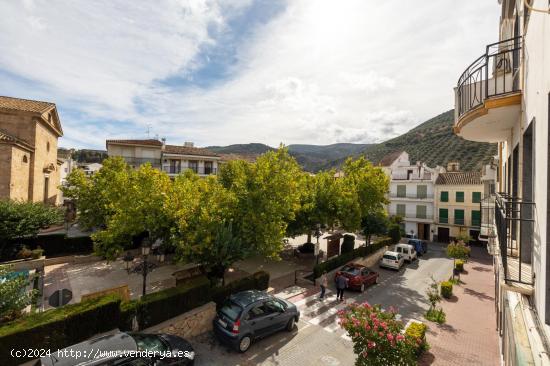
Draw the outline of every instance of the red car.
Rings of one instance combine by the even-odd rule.
[[[367,285],[375,284],[378,283],[379,274],[371,269],[360,264],[354,263],[348,263],[335,273],[335,277],[342,275],[349,279],[348,288],[362,292],[364,291]]]

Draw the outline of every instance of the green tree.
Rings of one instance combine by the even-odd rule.
[[[0,265],[0,324],[12,320],[21,315],[21,311],[35,300],[38,292],[36,290],[26,291],[29,285],[29,281],[28,277],[23,275],[12,272],[13,268],[7,265]]]
[[[287,149],[282,146],[276,151],[270,151],[260,156],[255,163],[248,163],[240,161],[230,162],[223,166],[220,173],[220,181],[222,185],[234,194],[237,200],[233,218],[233,233],[242,240],[244,245],[257,254],[268,257],[277,258],[282,246],[282,241],[287,230],[287,224],[295,219],[295,215],[300,209],[300,180],[302,176],[302,170],[294,158],[290,156]]]
[[[32,237],[37,235],[39,231],[52,225],[63,223],[63,211],[58,208],[38,203],[9,200],[0,200],[0,256],[8,256],[14,253],[7,253],[15,249],[14,240],[23,237]]]
[[[380,210],[375,212],[367,213],[367,215],[363,217],[361,225],[365,236],[367,245],[370,245],[372,235],[381,235],[387,233],[389,221],[384,210]]]
[[[129,182],[130,176],[133,172],[121,157],[111,157],[103,161],[103,167],[91,177],[87,177],[82,170],[78,169],[71,172],[67,178],[67,185],[61,188],[65,197],[72,199],[76,205],[78,213],[78,221],[83,227],[88,229],[105,227],[111,216],[116,212],[116,208],[119,202],[129,198],[126,191],[129,187]]]
[[[388,228],[388,234],[390,237],[393,244],[395,244],[399,243],[400,240],[402,235],[401,231],[401,227],[397,224],[393,223],[391,223]]]
[[[171,244],[171,229],[174,225],[173,217],[167,209],[167,204],[173,197],[172,182],[167,174],[154,168],[149,164],[144,164],[136,170],[127,170],[123,167],[122,174],[125,179],[120,179],[121,187],[108,187],[107,190],[112,190],[111,195],[107,196],[109,213],[106,217],[106,228],[91,235],[95,245],[94,248],[97,253],[110,259],[116,258],[122,251],[132,244],[132,237],[147,232],[151,241],[162,239],[166,246]],[[118,196],[119,192],[124,192],[124,196]]]
[[[462,260],[466,260],[470,254],[471,250],[463,241],[455,241],[457,242],[452,242],[447,246],[446,251],[448,257],[453,258],[453,268],[456,268],[456,259]],[[454,270],[453,272],[453,280],[454,278]]]

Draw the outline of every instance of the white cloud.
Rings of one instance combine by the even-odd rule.
[[[484,45],[495,41],[498,35],[498,4],[492,0],[444,0],[436,2],[370,1],[289,0],[285,9],[267,24],[257,28],[238,45],[230,78],[207,88],[163,86],[156,81],[175,75],[192,77],[201,64],[196,57],[204,47],[221,47],[211,30],[226,31],[227,20],[250,5],[250,1],[189,1],[133,2],[131,7],[124,1],[85,2],[36,0],[26,7],[16,2],[2,2],[0,13],[9,14],[0,25],[0,48],[10,51],[0,53],[0,68],[40,83],[41,94],[45,99],[67,104],[85,113],[84,120],[113,120],[108,128],[98,128],[92,124],[77,125],[82,119],[63,120],[68,138],[77,145],[79,140],[68,136],[73,131],[88,131],[101,141],[115,133],[131,135],[143,134],[145,124],[152,124],[155,132],[175,143],[192,139],[203,145],[258,141],[274,145],[280,142],[295,143],[372,142],[395,136],[428,118],[451,108],[453,103],[452,88],[462,70],[484,50]],[[132,130],[117,130],[116,120],[132,121],[136,127]],[[81,145],[96,144],[82,141]]]

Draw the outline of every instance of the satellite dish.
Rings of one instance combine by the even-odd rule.
[[[71,291],[67,289],[61,289],[63,290],[59,290],[55,291],[52,295],[51,294],[48,300],[49,305],[53,307],[58,307],[63,306],[70,302],[72,299],[72,295],[73,297],[72,291]]]

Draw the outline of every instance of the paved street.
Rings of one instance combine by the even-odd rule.
[[[338,326],[336,313],[348,303],[368,301],[373,304],[380,304],[384,307],[396,306],[404,321],[413,318],[421,319],[428,306],[425,297],[425,291],[429,285],[431,274],[439,281],[449,277],[452,269],[452,260],[445,257],[443,247],[432,245],[428,254],[398,271],[380,269],[380,283],[367,289],[364,293],[346,292],[346,303],[335,302],[335,291],[333,287],[329,290],[327,300],[319,301],[316,293],[303,297],[299,296],[289,299],[298,306],[301,312],[301,319],[298,325],[298,330],[290,333],[281,332],[256,343],[244,354],[240,354],[221,345],[209,335],[192,341],[198,355],[196,365],[353,365],[355,358],[352,344],[344,332]]]

